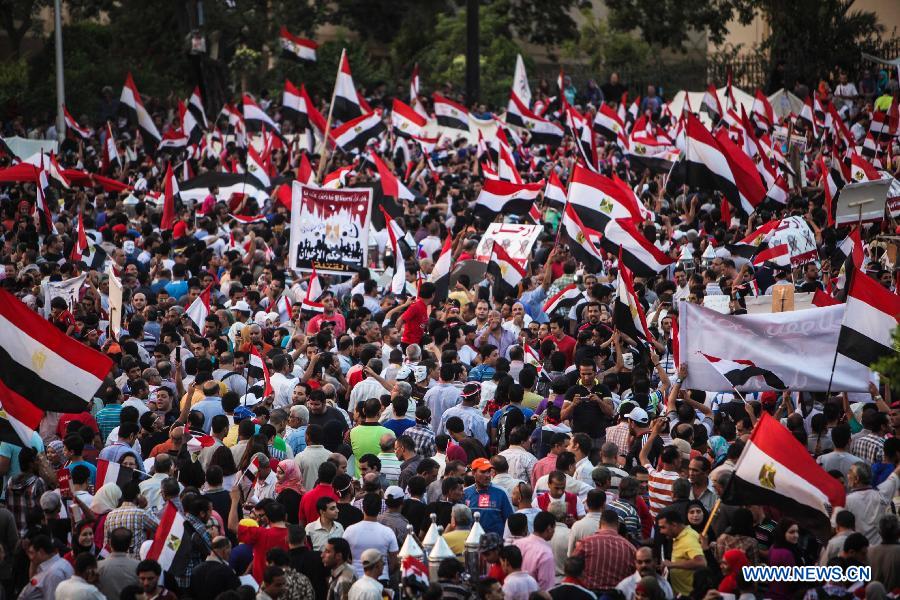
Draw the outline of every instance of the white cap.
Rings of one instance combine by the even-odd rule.
[[[649,424],[649,416],[647,412],[643,409],[639,407],[635,407],[628,415],[628,419],[644,425]]]
[[[401,499],[405,498],[405,494],[402,488],[396,485],[392,485],[387,488],[385,492],[384,496],[386,500],[394,500]]]
[[[251,314],[252,310],[247,302],[243,300],[240,300],[231,307],[231,310],[236,310],[247,314]]]

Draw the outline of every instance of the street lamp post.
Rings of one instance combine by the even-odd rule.
[[[57,138],[61,143],[65,138],[66,125],[64,116],[65,94],[63,62],[62,17],[62,13],[61,0],[54,0],[55,51],[56,81],[57,107],[57,116],[56,120]]]

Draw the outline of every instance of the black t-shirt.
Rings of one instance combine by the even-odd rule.
[[[613,84],[608,82],[601,86],[601,90],[603,93],[604,98],[606,102],[611,102],[620,103],[622,98],[622,94],[626,91],[626,87],[620,83]]]
[[[645,433],[634,440],[626,457],[625,470],[631,472],[635,465],[638,465],[640,452],[647,440],[649,433]],[[664,446],[662,439],[657,436],[654,441],[648,453],[648,460],[650,464],[655,466]]]
[[[574,584],[566,583],[562,583],[549,590],[549,594],[553,600],[595,600],[596,596],[582,587]]]
[[[331,421],[337,421],[343,424],[344,428],[346,428],[346,422],[341,412],[332,406],[327,406],[325,412],[321,414],[318,414],[310,412],[309,419],[309,424],[316,424],[321,426],[324,428],[325,424]]]
[[[588,398],[591,394],[595,394],[600,398],[609,397],[611,393],[608,387],[601,383],[595,381],[592,385],[585,385],[576,380],[567,391],[565,397],[566,401],[572,401],[575,395],[581,395],[581,401],[574,408],[571,414],[572,429],[574,433],[585,433],[594,438],[605,437],[605,428],[612,424],[612,419],[603,412],[600,403]]]
[[[345,530],[350,526],[363,520],[363,512],[358,508],[350,504],[340,503],[337,504],[339,512],[337,520],[343,527]]]

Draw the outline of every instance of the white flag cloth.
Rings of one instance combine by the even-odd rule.
[[[707,391],[731,391],[726,381],[702,354],[706,354],[724,360],[750,361],[756,366],[772,373],[790,390],[809,391],[828,391],[845,304],[787,312],[733,316],[721,314],[707,308],[683,301],[679,305],[679,336],[681,361],[688,365],[688,376],[683,387]],[[869,370],[861,365],[839,363],[830,386],[833,391],[862,392],[868,388]],[[763,377],[752,377],[745,384],[737,387],[741,391],[775,391]]]

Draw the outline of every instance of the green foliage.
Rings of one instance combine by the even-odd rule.
[[[481,100],[496,106],[505,104],[511,84],[517,55],[521,50],[512,38],[511,3],[506,0],[501,0],[480,8],[480,42]],[[434,36],[434,43],[422,54],[423,78],[437,87],[447,83],[460,90],[465,78],[466,16],[464,10],[455,14],[439,16]],[[526,68],[532,66],[526,56]]]
[[[630,33],[610,29],[607,20],[595,18],[589,10],[582,11],[584,23],[576,38],[565,43],[563,47],[564,53],[570,58],[576,59],[586,57],[591,71],[599,73],[628,67],[634,69],[640,69],[648,63],[651,55],[651,48],[649,44]]]
[[[710,40],[717,44],[722,43],[728,30],[728,22],[737,17],[742,23],[749,23],[752,19],[754,6],[759,0],[717,0],[713,1],[667,0],[605,0],[610,10],[610,23],[615,30],[628,31],[639,29],[645,41],[652,45],[657,45],[668,48],[682,50],[691,30],[706,31]]]
[[[871,366],[874,371],[878,372],[881,377],[888,380],[893,385],[900,381],[900,328],[896,328],[893,332],[892,336],[895,353],[890,356],[882,358]]]
[[[27,96],[26,91],[28,78],[27,65],[24,60],[18,60],[0,61],[0,107],[7,107],[20,106]]]

